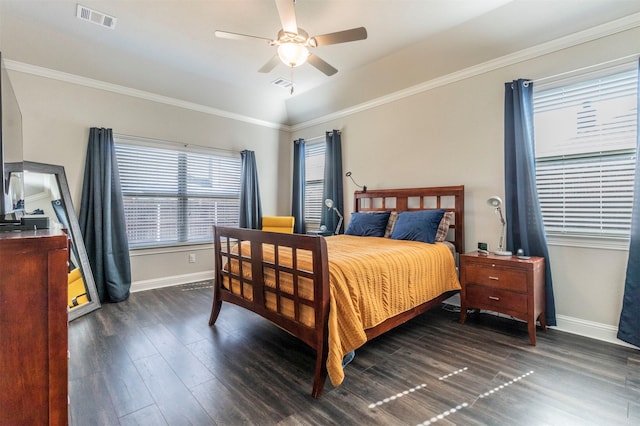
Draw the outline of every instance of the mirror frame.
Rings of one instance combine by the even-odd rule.
[[[77,318],[100,308],[101,305],[94,278],[80,229],[78,219],[74,209],[66,176],[65,171],[63,166],[54,165],[27,161],[20,163],[5,163],[7,173],[28,171],[38,173],[55,175],[61,195],[70,229],[69,229],[71,240],[76,252],[87,291],[89,295],[89,301],[68,311],[68,320],[71,321]]]

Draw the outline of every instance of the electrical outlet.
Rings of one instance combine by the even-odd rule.
[[[196,263],[196,254],[192,253],[190,253],[188,259],[189,259],[189,263]]]
[[[478,242],[478,249],[481,250],[488,250],[488,246],[487,243],[482,242]]]

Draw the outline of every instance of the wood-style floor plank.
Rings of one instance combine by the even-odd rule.
[[[328,380],[321,400],[310,398],[315,356],[310,348],[257,315],[225,303],[214,328],[207,326],[213,292],[209,283],[201,283],[135,293],[124,303],[103,305],[101,309],[73,321],[69,326],[71,425],[142,425],[219,424],[303,425],[334,424],[408,425],[423,424],[452,425],[579,425],[640,424],[640,351],[551,330],[537,333],[538,346],[530,346],[525,324],[490,314],[472,315],[464,325],[458,323],[458,314],[442,308],[435,309],[370,342],[358,350],[354,361],[346,369],[345,382],[335,389]]]
[[[120,418],[120,425],[125,426],[157,426],[168,425],[159,409],[156,405],[149,406],[127,415]]]
[[[69,411],[70,423],[74,425],[117,425],[119,421],[115,407],[112,402],[103,374],[100,371],[69,382],[69,391],[70,407]]]
[[[134,362],[140,375],[147,385],[159,409],[167,423],[171,425],[206,425],[211,424],[211,419],[203,408],[197,401],[188,388],[175,373],[163,357],[159,355],[155,355]]]
[[[190,388],[205,382],[213,378],[212,374],[193,354],[181,341],[166,328],[161,324],[153,326],[145,327],[143,331],[174,372],[180,379],[184,385]]]

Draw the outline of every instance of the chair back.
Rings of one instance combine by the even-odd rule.
[[[262,216],[262,231],[288,233],[292,234],[294,229],[295,219],[293,216]]]

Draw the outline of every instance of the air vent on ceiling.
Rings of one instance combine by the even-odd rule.
[[[293,82],[281,77],[271,82],[273,85],[284,88],[290,88],[295,85],[294,84]]]
[[[113,17],[78,4],[77,7],[77,12],[76,14],[77,18],[97,24],[110,29],[114,29],[118,18]]]

